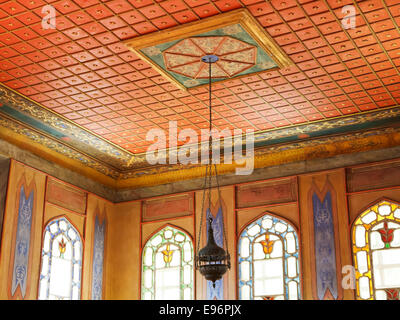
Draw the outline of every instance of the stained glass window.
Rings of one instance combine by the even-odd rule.
[[[300,299],[299,249],[297,234],[293,226],[285,221],[269,214],[266,214],[246,227],[239,237],[238,250],[239,276],[238,282],[239,288],[239,299],[244,300],[295,300]]]
[[[147,300],[189,300],[193,299],[193,288],[194,276],[193,265],[194,257],[192,241],[190,237],[184,232],[170,226],[168,226],[163,229],[152,236],[143,248],[142,267],[142,299]]]
[[[358,299],[369,300],[399,300],[400,280],[400,205],[384,200],[372,206],[359,215],[354,222],[352,229],[353,254],[356,272],[356,293]]]
[[[42,258],[39,289],[39,300],[79,300],[81,292],[81,277],[82,255],[82,244],[80,236],[78,232],[66,218],[60,218],[50,222],[46,227],[44,233],[42,252]]]

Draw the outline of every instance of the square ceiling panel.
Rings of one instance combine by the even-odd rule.
[[[212,65],[212,81],[217,82],[269,70],[274,70],[288,66],[292,63],[289,59],[246,9],[239,9],[194,23],[190,23],[163,31],[133,38],[125,41],[126,45],[140,57],[151,65],[165,77],[182,89],[189,89],[207,84],[209,76],[209,66],[200,60],[204,55],[217,55],[218,61]]]

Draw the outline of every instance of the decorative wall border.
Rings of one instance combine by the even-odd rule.
[[[322,203],[329,191],[330,193],[331,199],[331,211],[334,235],[335,257],[335,264],[336,270],[335,279],[337,283],[337,295],[335,298],[328,288],[323,293],[322,300],[341,300],[343,297],[343,290],[341,284],[341,265],[339,232],[338,227],[337,198],[337,194],[332,184],[329,180],[329,173],[327,173],[325,182],[321,191],[313,180],[313,182],[308,192],[308,202],[311,209],[309,212],[309,224],[311,233],[309,251],[310,249],[310,258],[315,262],[311,264],[311,270],[313,275],[312,280],[312,295],[315,300],[319,300],[318,283],[317,276],[318,278],[317,269],[317,256],[315,252],[316,249],[315,244],[315,235],[314,212],[313,196],[316,195]]]
[[[120,162],[124,165],[116,167],[105,162],[99,158],[88,155],[85,150],[77,149],[64,141],[32,127],[14,118],[9,114],[3,113],[1,103],[31,114],[33,118],[45,122],[49,125],[55,121],[56,117],[52,112],[5,87],[0,85],[0,137],[14,144],[19,145],[43,158],[60,164],[113,188],[120,189],[134,187],[144,187],[204,176],[204,168],[198,164],[149,166],[145,158],[145,154],[139,154],[132,156],[123,156]],[[400,145],[399,135],[400,131],[395,125],[400,123],[400,108],[396,106],[389,108],[300,125],[255,133],[255,168],[263,167],[308,159],[323,158],[345,153],[363,151]],[[236,167],[235,163],[230,165],[219,165],[219,174],[232,173]],[[60,116],[56,122],[58,127],[63,127],[65,123]],[[85,136],[90,136],[90,132],[84,132]],[[93,134],[93,139],[99,139]],[[103,157],[107,157],[106,150]]]
[[[16,215],[13,225],[13,228],[11,242],[11,249],[9,265],[9,270],[7,292],[10,300],[23,299],[30,294],[31,287],[32,282],[31,278],[32,276],[31,272],[33,254],[32,247],[34,237],[36,208],[37,208],[37,189],[34,177],[28,185],[25,173],[23,173],[16,186],[17,194],[15,201],[14,208]],[[18,238],[17,232],[18,232],[20,202],[22,188],[23,188],[26,201],[31,193],[33,197],[32,203],[29,239],[29,244],[16,247],[16,242]],[[17,280],[14,278],[15,266],[15,257],[16,251],[24,252],[27,257],[27,261],[25,266],[25,270],[21,270],[22,274],[16,275],[17,279],[25,273],[26,286],[23,293],[20,283],[15,285],[13,293],[13,285],[12,281]]]

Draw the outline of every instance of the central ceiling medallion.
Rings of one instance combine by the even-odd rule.
[[[182,89],[188,89],[208,84],[208,75],[207,64],[202,63],[201,58],[206,55],[214,55],[218,57],[218,61],[213,66],[212,82],[223,81],[238,77],[248,76],[255,73],[274,70],[286,67],[292,63],[288,57],[245,8],[243,8],[157,32],[148,34],[124,41],[126,45],[142,59],[147,62],[162,75]]]
[[[208,79],[209,75],[208,66],[201,61],[201,57],[208,55],[216,55],[219,59],[213,66],[212,79],[221,78],[230,78],[255,66],[257,55],[257,47],[229,36],[210,36],[208,37],[193,37],[186,39],[180,41],[163,52],[164,63],[167,70],[174,72],[193,79]]]

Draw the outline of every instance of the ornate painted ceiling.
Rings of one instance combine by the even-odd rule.
[[[197,131],[208,127],[208,88],[204,85],[205,70],[197,59],[204,53],[218,53],[222,59],[218,68],[213,86],[213,125],[219,129],[255,129],[258,155],[315,147],[323,141],[331,146],[345,138],[392,135],[399,121],[400,83],[400,4],[398,0],[321,0],[317,1],[301,0],[172,0],[162,1],[140,0],[45,0],[0,0],[0,134],[2,138],[54,159],[56,154],[72,167],[78,164],[112,180],[129,180],[149,174],[176,171],[183,168],[174,166],[152,167],[145,160],[144,153],[152,142],[145,139],[150,129],[157,128],[168,131],[169,121],[176,121],[179,129],[191,128]],[[245,10],[263,33],[238,35],[219,24],[225,15]],[[149,45],[153,50],[138,52],[127,46],[132,41],[138,43],[158,34],[163,34],[163,42]],[[51,5],[56,11],[55,29],[44,29],[42,23],[49,13],[45,5]],[[204,22],[210,27],[197,34],[181,32],[186,27],[200,25]],[[368,149],[368,142],[361,149],[353,144],[352,151]],[[169,30],[176,30],[180,36],[173,38]],[[386,142],[385,146],[396,144],[398,140],[394,139]],[[266,37],[267,41],[254,40],[257,36]],[[294,160],[302,158],[297,150]],[[352,9],[356,19],[349,19]],[[243,26],[233,24],[235,31]],[[187,82],[190,77],[198,82]]]

